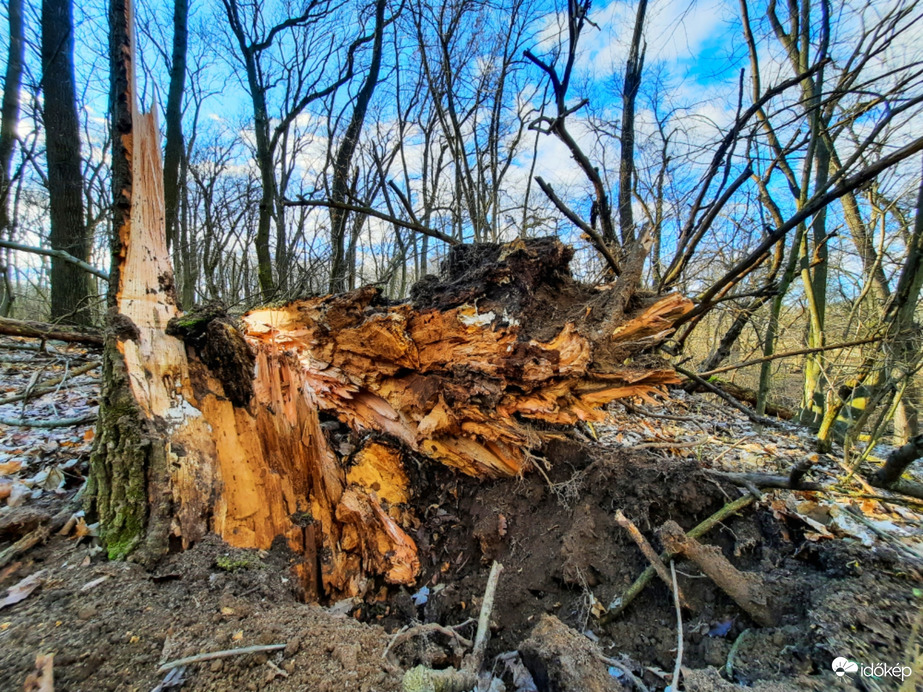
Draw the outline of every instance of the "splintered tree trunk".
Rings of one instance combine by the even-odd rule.
[[[411,302],[390,305],[374,287],[253,310],[235,321],[215,307],[184,315],[177,310],[165,236],[157,124],[152,115],[138,114],[128,69],[113,71],[127,112],[113,118],[121,146],[114,155],[117,214],[111,321],[106,343],[104,380],[89,496],[110,556],[152,562],[171,548],[187,548],[211,531],[235,547],[268,548],[279,538],[300,557],[293,569],[307,599],[371,594],[383,584],[412,584],[420,567],[417,548],[408,531],[420,526],[408,503],[416,492],[404,467],[407,461],[444,464],[477,477],[510,477],[530,470],[530,453],[548,437],[580,421],[602,420],[606,403],[621,397],[647,397],[678,380],[670,366],[647,353],[671,333],[673,321],[692,307],[682,296],[631,299],[629,313],[601,338],[600,325],[613,323],[612,304],[624,305],[624,295],[574,282],[567,267],[573,252],[553,238],[456,247],[445,262],[442,279],[431,277],[413,287]],[[132,55],[126,33],[113,46],[124,59]]]

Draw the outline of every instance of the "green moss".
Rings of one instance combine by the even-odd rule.
[[[244,554],[235,556],[227,555],[219,556],[216,561],[216,566],[221,569],[228,572],[235,572],[250,569],[257,569],[262,568],[262,564],[256,557]]]

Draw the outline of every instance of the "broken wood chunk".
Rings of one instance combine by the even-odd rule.
[[[775,626],[781,617],[775,605],[772,590],[757,574],[740,571],[730,563],[718,547],[706,545],[686,535],[679,525],[672,521],[667,521],[661,528],[660,535],[666,549],[671,552],[691,560],[723,591],[735,601],[754,621],[763,626]]]
[[[584,692],[617,692],[625,688],[608,673],[605,666],[600,660],[595,645],[588,639],[563,623],[553,615],[543,615],[528,638],[518,646],[522,661],[528,669],[538,689],[550,692],[571,692],[578,689]]]

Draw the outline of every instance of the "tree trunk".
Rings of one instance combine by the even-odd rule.
[[[169,90],[165,114],[166,134],[164,156],[164,190],[166,234],[168,246],[172,248],[177,244],[179,223],[180,177],[180,165],[184,150],[182,126],[182,104],[186,73],[188,0],[174,0],[174,25],[172,59]],[[181,257],[183,253],[175,253],[175,257]]]
[[[477,477],[510,477],[530,470],[530,452],[580,421],[602,420],[606,403],[621,397],[648,397],[679,379],[666,363],[646,353],[672,333],[672,322],[693,306],[675,293],[658,299],[632,298],[632,308],[609,334],[599,337],[599,324],[612,322],[612,306],[624,299],[609,287],[584,286],[572,280],[567,266],[574,252],[552,238],[453,248],[440,280],[432,277],[412,289],[412,302],[390,305],[375,287],[255,309],[236,322],[215,307],[182,316],[176,306],[163,220],[163,195],[155,117],[138,114],[130,74],[129,18],[123,0],[113,0],[114,53],[114,126],[120,128],[113,163],[116,206],[111,316],[104,357],[103,387],[88,499],[110,556],[152,562],[172,547],[185,548],[213,532],[235,547],[268,548],[279,538],[299,557],[293,569],[307,599],[364,595],[386,584],[412,584],[420,567],[412,531],[420,524],[407,505],[413,493],[410,459],[440,463]]]
[[[16,138],[20,107],[20,94],[24,55],[24,32],[22,0],[11,0],[8,4],[9,32],[9,49],[5,74],[3,100],[0,109],[0,239],[7,234],[12,240],[12,230],[8,213],[11,184],[11,164]],[[13,300],[9,277],[9,268],[4,260],[0,257],[0,317],[9,316]]]
[[[372,58],[368,74],[358,95],[351,119],[336,154],[334,166],[331,193],[332,201],[341,203],[346,201],[346,195],[349,184],[349,170],[359,139],[360,134],[371,99],[378,82],[381,63],[385,17],[385,0],[377,0],[376,5],[375,31]],[[348,277],[354,269],[350,260],[351,255],[346,245],[347,212],[332,205],[330,209],[332,254],[330,279],[329,283],[330,291],[334,293],[346,290]]]
[[[89,255],[89,244],[84,220],[79,128],[77,115],[73,57],[74,51],[72,0],[42,0],[43,119],[46,133],[46,151],[50,205],[50,242],[53,249],[62,250],[85,262]],[[92,321],[89,278],[85,272],[69,262],[53,257],[51,261],[51,319],[62,319],[75,324],[88,324]]]

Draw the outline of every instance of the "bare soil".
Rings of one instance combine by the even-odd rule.
[[[430,590],[425,603],[406,590],[383,590],[381,601],[325,607],[297,602],[288,577],[289,554],[282,546],[263,553],[230,549],[214,537],[166,559],[151,573],[132,563],[109,563],[87,542],[57,536],[2,574],[4,588],[35,571],[46,570],[46,581],[33,596],[0,612],[0,689],[20,689],[37,653],[53,652],[57,690],[151,690],[164,677],[156,672],[161,662],[205,652],[260,644],[285,644],[283,651],[235,657],[188,666],[184,690],[398,690],[401,672],[381,656],[394,631],[416,621],[454,625],[476,615],[491,560],[505,564],[495,604],[490,655],[516,649],[545,612],[598,640],[604,654],[624,660],[653,690],[665,687],[657,671],[671,671],[675,659],[676,625],[672,597],[664,585],[656,581],[608,628],[595,628],[594,612],[616,599],[648,564],[612,517],[619,507],[656,543],[654,529],[670,518],[688,529],[720,508],[736,490],[713,483],[694,460],[653,458],[648,452],[599,453],[575,442],[549,444],[547,481],[537,472],[517,481],[481,482],[430,466],[418,468],[416,512],[424,520],[416,536],[425,562],[419,582]],[[748,685],[760,680],[777,683],[773,689],[844,689],[829,667],[833,658],[843,654],[855,660],[900,662],[919,603],[913,592],[919,578],[889,546],[867,548],[839,540],[805,541],[803,528],[776,518],[764,505],[732,519],[708,537],[741,569],[757,571],[791,595],[781,626],[760,628],[693,566],[679,563],[679,583],[692,609],[684,615],[686,668],[724,667],[735,638],[749,629],[735,657],[733,682]],[[438,667],[460,662],[444,636],[433,635],[400,645],[394,652],[403,668],[423,662]]]

